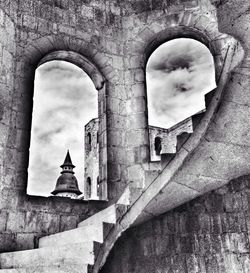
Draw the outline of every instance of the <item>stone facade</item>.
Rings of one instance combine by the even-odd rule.
[[[238,272],[245,273],[250,272],[250,243],[249,239],[250,229],[249,222],[250,224],[250,175],[232,180],[228,185],[193,200],[152,220],[130,229],[118,240],[107,261],[102,273],[112,273],[116,272],[125,273],[153,272],[162,273],[168,272],[175,273],[179,272],[184,273],[234,273]]]
[[[93,119],[85,125],[85,134],[84,132],[85,139],[85,147],[84,176],[84,199],[105,199],[106,194],[105,190],[106,188],[105,186],[102,192],[101,188],[101,184],[99,182],[99,138],[98,136],[99,122],[98,118]]]
[[[98,141],[99,121],[97,117],[88,122],[85,126],[85,168],[84,167],[85,174],[84,179],[85,183],[83,199],[87,200],[91,199],[95,200],[104,199],[105,201],[106,191],[106,185],[102,185],[99,181],[99,145]],[[161,154],[169,153],[176,154],[177,137],[183,133],[193,133],[193,122],[191,117],[190,117],[167,129],[149,125],[148,130],[150,149],[150,161],[154,162],[157,161],[157,162],[161,161]],[[156,140],[159,139],[161,148],[157,153],[156,149]]]
[[[158,231],[158,248],[153,241],[154,231],[149,225],[182,212],[173,211],[138,228],[138,237],[149,226],[144,244],[149,244],[149,248],[128,241],[134,248],[130,252],[138,255],[143,263],[139,265],[133,260],[128,265],[140,268],[129,268],[128,272],[140,272],[141,266],[145,265],[161,272],[155,265],[154,260],[167,270],[171,264],[170,272],[190,265],[190,272],[202,272],[204,266],[202,256],[205,251],[202,247],[199,254],[192,244],[195,233],[208,235],[198,237],[199,246],[209,247],[205,267],[208,272],[230,271],[244,273],[248,272],[249,250],[249,238],[249,217],[235,211],[249,192],[247,187],[239,191],[223,188],[224,193],[205,194],[226,184],[232,179],[249,173],[250,167],[249,117],[250,103],[249,87],[250,83],[249,40],[249,0],[189,0],[185,1],[157,0],[120,1],[74,0],[64,1],[0,0],[0,59],[1,63],[0,86],[0,233],[0,251],[7,251],[33,248],[38,237],[75,227],[78,222],[117,201],[125,192],[131,201],[129,208],[109,232],[95,262],[94,273],[98,272],[115,242],[123,232],[134,224],[144,222],[202,195],[203,204],[211,204],[215,198],[232,200],[232,213],[228,212],[230,202],[222,210],[219,200],[213,212],[201,205],[202,215],[197,205],[194,215],[210,218],[208,224],[204,218],[204,226],[193,225],[195,231],[183,229],[187,226],[181,223],[182,230],[176,228],[176,242],[166,249],[168,260],[161,254],[166,244],[162,230]],[[99,181],[107,186],[107,201],[81,201],[56,198],[31,197],[26,194],[31,122],[32,117],[34,76],[37,65],[50,60],[64,60],[72,62],[85,70],[93,81],[98,93],[99,143]],[[196,39],[206,45],[213,54],[218,87],[204,117],[191,136],[180,149],[175,157],[163,168],[150,162],[150,145],[148,135],[148,123],[145,67],[150,54],[163,42],[180,37],[186,37]],[[216,213],[223,219],[216,232],[212,228],[210,221],[216,223]],[[192,218],[192,202],[182,208],[185,222],[185,212]],[[111,257],[110,272],[116,268]],[[122,256],[125,262],[129,260],[127,251]],[[177,256],[173,253],[187,254]],[[151,263],[146,257],[152,257]],[[117,255],[121,252],[118,246]],[[156,257],[158,252],[160,260]]]
[[[190,117],[186,119],[171,127],[167,129],[153,126],[149,125],[149,133],[150,153],[150,157],[151,161],[160,161],[161,159],[161,154],[170,153],[176,153],[177,140],[177,136],[182,134],[183,133],[192,133],[193,131],[193,125],[192,118]],[[156,142],[155,140],[158,136],[161,140],[161,149],[160,153],[157,154],[156,149]]]

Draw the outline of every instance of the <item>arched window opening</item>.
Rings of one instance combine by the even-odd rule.
[[[86,192],[86,196],[87,194],[86,199],[92,198],[91,197],[91,179],[89,176],[87,179]]]
[[[162,149],[161,144],[161,138],[160,137],[156,137],[155,140],[154,144],[155,150],[156,155],[160,155],[161,149]]]
[[[79,182],[84,180],[84,149],[82,148],[85,144],[83,140],[84,138],[83,124],[87,124],[92,119],[98,117],[98,94],[92,81],[86,73],[74,64],[64,61],[49,61],[39,66],[36,70],[34,89],[34,101],[33,108],[31,137],[28,184],[27,193],[33,195],[37,195],[48,196],[53,189],[60,174],[60,166],[63,162],[67,150],[69,148],[73,163],[76,167],[74,170],[79,185],[79,189],[83,191],[84,185]],[[66,166],[65,170],[71,169]]]
[[[88,143],[91,147],[91,135],[89,131],[88,136]]]
[[[195,40],[187,38],[178,38],[167,42],[161,45],[153,52],[148,60],[146,69],[147,91],[149,132],[151,160],[161,160],[156,155],[176,152],[176,137],[184,132],[191,133],[199,121],[205,111],[205,94],[213,91],[216,87],[215,78],[215,67],[213,57],[208,48],[203,44]],[[162,135],[160,139],[153,137],[158,134]],[[162,145],[162,139],[168,138],[164,143],[164,148]]]
[[[99,176],[97,176],[97,196],[99,197],[101,193],[100,190],[101,192],[101,187],[100,183]]]
[[[92,147],[91,148],[92,143],[92,139],[91,134],[89,131],[87,134],[87,147],[86,151],[88,152],[91,151]]]

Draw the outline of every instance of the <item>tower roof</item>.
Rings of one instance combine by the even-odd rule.
[[[64,163],[59,167],[63,168],[63,172],[62,170],[61,174],[57,180],[55,189],[50,193],[54,195],[56,195],[55,194],[68,192],[72,193],[76,193],[78,195],[82,194],[82,193],[79,189],[77,180],[72,169],[73,168],[75,167],[72,163],[69,152],[68,150],[64,161]],[[64,168],[66,167],[72,167],[70,168]]]
[[[71,166],[72,168],[76,167],[72,164],[71,157],[69,151],[70,150],[68,150],[63,164],[59,167],[63,168],[65,166]]]

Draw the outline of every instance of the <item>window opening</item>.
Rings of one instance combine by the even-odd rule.
[[[76,167],[74,171],[79,184],[79,188],[83,193],[84,187],[83,183],[84,179],[84,135],[83,124],[87,124],[92,119],[98,117],[98,103],[97,92],[92,81],[84,71],[71,63],[64,61],[50,61],[41,65],[36,69],[34,87],[34,99],[32,121],[29,170],[27,193],[33,195],[49,196],[51,192],[55,187],[56,182],[60,174],[60,168],[68,148]],[[67,165],[64,170],[70,170]]]
[[[156,155],[160,155],[161,149],[162,148],[161,145],[161,138],[160,137],[156,137],[155,139],[155,143],[154,143]]]
[[[91,179],[89,176],[87,179],[87,197],[90,198],[91,198]]]
[[[191,134],[198,119],[205,111],[205,94],[210,92],[216,87],[215,78],[215,69],[213,57],[208,48],[203,44],[193,39],[185,38],[177,38],[169,41],[159,46],[151,55],[148,60],[146,68],[147,94],[150,149],[151,160],[160,160],[159,154],[172,153],[176,153],[177,142],[176,142],[177,136],[185,132]],[[160,137],[155,138],[155,135],[160,135]],[[164,143],[163,148],[163,139],[167,139]],[[199,117],[194,121],[195,116]]]

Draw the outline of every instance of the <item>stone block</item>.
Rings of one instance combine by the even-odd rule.
[[[33,29],[33,30],[37,29],[37,21],[35,17],[29,15],[25,15],[24,13],[23,18],[23,26],[29,28]]]
[[[14,64],[13,61],[13,57],[11,53],[10,55],[10,52],[5,49],[3,49],[3,60],[2,58],[5,67],[9,70],[9,72],[13,71],[14,67],[13,69]]]
[[[4,20],[5,16],[3,11],[4,10],[0,9],[0,25],[3,26],[4,26]]]
[[[19,232],[24,231],[26,224],[25,212],[17,212],[11,211],[13,212],[10,212],[8,217],[6,230],[8,231],[15,232]]]
[[[239,212],[243,210],[243,208],[242,197],[240,193],[235,193],[231,194],[225,194],[224,197],[225,211],[230,212]]]
[[[8,128],[9,130],[8,126],[1,123],[0,124],[0,142],[1,144],[5,144],[7,142],[8,136]]]
[[[113,56],[112,59],[113,67],[116,69],[120,69],[120,71],[123,67],[123,57],[119,56]]]
[[[248,253],[249,251],[249,244],[247,234],[243,233],[229,233],[228,235],[229,239],[229,243],[230,243],[229,247],[229,251],[231,252],[238,253]]]
[[[68,35],[74,36],[75,34],[75,29],[67,26],[61,25],[59,25],[58,30],[59,32],[64,33]]]
[[[40,238],[39,243],[39,248],[55,246],[60,246],[77,243],[88,243],[92,241],[94,241],[102,243],[104,234],[103,233],[103,225],[96,225],[92,226],[80,227],[75,229],[62,232]]]
[[[129,181],[133,181],[138,179],[139,178],[143,179],[144,175],[144,173],[143,169],[141,165],[133,165],[135,166],[131,166],[127,168],[128,170],[128,177]]]
[[[0,252],[9,251],[14,251],[16,248],[16,238],[14,233],[9,233],[5,232],[0,234]]]
[[[16,237],[17,247],[18,250],[22,250],[33,249],[35,246],[35,239],[36,233],[17,233]]]
[[[211,233],[214,234],[221,234],[222,232],[221,220],[220,215],[219,213],[214,213],[212,214],[211,214],[209,218],[211,223]]]
[[[71,215],[71,216],[62,215],[61,217],[60,215],[60,226],[59,230],[62,231],[64,231],[76,228],[77,226],[78,219],[79,217]]]
[[[132,87],[132,96],[137,97],[145,97],[146,95],[146,91],[145,84],[143,83],[139,83],[141,84],[133,84]]]
[[[6,230],[7,220],[8,215],[6,211],[0,211],[0,232],[2,232]]]
[[[82,16],[87,18],[89,19],[93,19],[94,17],[94,10],[93,8],[88,6],[82,5],[81,10],[81,14]]]
[[[130,129],[130,130],[135,129],[146,129],[147,125],[146,126],[147,117],[146,119],[146,115],[143,111],[143,113],[135,113],[130,115],[128,119],[127,117],[126,127]]]
[[[143,145],[144,144],[146,139],[145,140],[145,135],[144,130],[129,130],[131,131],[127,131],[126,136],[125,142],[126,146],[130,147]]]

